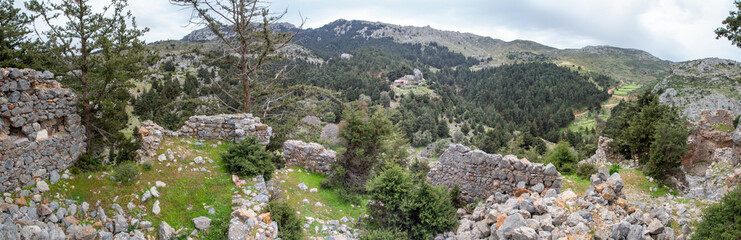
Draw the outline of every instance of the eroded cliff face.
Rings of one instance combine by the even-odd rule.
[[[706,110],[701,113],[700,121],[694,124],[687,141],[688,147],[687,153],[682,158],[682,164],[687,172],[693,175],[703,175],[708,167],[713,161],[716,149],[725,148],[733,148],[734,144],[732,136],[733,132],[728,130],[732,124],[735,115],[731,111],[725,110],[720,110],[714,111]]]

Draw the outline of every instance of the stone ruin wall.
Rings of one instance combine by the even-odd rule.
[[[555,189],[559,193],[563,179],[560,174],[552,164],[545,166],[539,163],[532,163],[525,159],[519,159],[512,155],[502,156],[498,154],[488,154],[479,150],[473,150],[462,145],[456,144],[449,147],[439,158],[439,163],[428,173],[428,178],[433,185],[444,185],[451,188],[457,185],[460,189],[462,198],[469,202],[485,199],[497,192],[506,194],[513,195],[518,188],[522,188],[541,193],[549,189]]]
[[[23,187],[32,186],[37,181],[48,179],[53,172],[60,173],[73,164],[85,148],[85,131],[80,122],[80,116],[76,114],[76,101],[74,93],[70,90],[62,88],[60,83],[53,79],[53,74],[47,71],[41,72],[30,69],[0,68],[1,79],[0,84],[0,192],[13,190],[17,187]]]
[[[307,143],[296,140],[286,140],[283,145],[283,153],[286,160],[285,166],[300,166],[312,171],[323,174],[329,174],[331,170],[331,165],[335,162],[337,153],[335,151],[326,149],[321,145],[317,143]]]
[[[142,146],[140,150],[140,155],[151,157],[155,155],[158,149],[163,136],[188,137],[203,139],[239,141],[251,136],[255,137],[263,144],[268,144],[272,134],[272,128],[265,124],[261,123],[260,118],[251,116],[253,114],[221,114],[212,116],[193,116],[177,131],[171,131],[163,128],[150,120],[143,121],[138,129],[138,133],[142,140]]]

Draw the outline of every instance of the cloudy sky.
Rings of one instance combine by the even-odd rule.
[[[302,16],[307,19],[305,27],[316,28],[340,18],[375,21],[402,25],[429,26],[437,29],[467,32],[508,41],[519,39],[531,40],[558,48],[580,48],[587,45],[607,45],[645,50],[663,59],[681,61],[709,57],[720,57],[741,61],[741,49],[734,47],[726,39],[716,40],[713,30],[721,26],[721,22],[734,7],[732,0],[538,0],[380,0],[368,1],[346,0],[272,0],[271,7],[273,11],[288,10],[284,20],[293,23],[299,23]],[[179,39],[197,27],[187,25],[191,11],[170,5],[168,0],[129,0],[132,11],[140,25],[152,29],[145,37],[148,42],[170,39]],[[106,0],[92,0],[98,3]]]

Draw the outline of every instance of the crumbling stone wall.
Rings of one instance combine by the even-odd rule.
[[[260,118],[251,116],[253,114],[222,114],[213,116],[193,116],[177,131],[171,131],[163,128],[150,120],[143,121],[137,131],[142,140],[142,145],[139,151],[139,155],[143,157],[150,157],[154,156],[159,148],[163,136],[186,137],[190,137],[204,139],[213,139],[238,141],[243,140],[247,137],[254,136],[264,144],[268,144],[272,134],[272,128],[260,122]]]
[[[307,143],[296,140],[288,140],[284,142],[283,147],[284,158],[286,159],[285,166],[301,166],[312,171],[323,174],[329,174],[330,172],[332,163],[336,160],[336,152],[332,150],[328,150],[318,143]]]
[[[18,187],[31,186],[37,181],[47,179],[52,172],[60,173],[70,166],[79,156],[85,148],[85,139],[84,128],[80,122],[80,116],[76,114],[76,101],[74,93],[70,90],[62,88],[60,83],[53,79],[53,74],[47,71],[41,72],[30,69],[0,68],[2,78],[0,82],[0,192],[4,192]]]
[[[540,193],[549,189],[554,189],[560,193],[562,178],[560,174],[552,164],[545,165],[530,162],[526,159],[519,159],[512,155],[502,156],[498,154],[488,154],[479,150],[473,150],[462,145],[456,144],[449,147],[439,158],[439,163],[428,173],[428,178],[433,185],[444,185],[451,188],[457,185],[460,189],[462,198],[469,202],[484,199],[498,192],[506,194],[513,195],[517,189],[521,188]]]
[[[267,145],[272,134],[272,128],[267,125],[260,122],[260,118],[251,116],[253,114],[222,114],[213,116],[193,116],[177,131],[177,135],[206,139],[218,139],[239,141],[244,139],[249,136],[254,136]]]

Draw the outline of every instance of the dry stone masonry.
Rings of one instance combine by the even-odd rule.
[[[527,189],[531,191],[540,193],[550,189],[560,192],[562,179],[560,174],[552,164],[545,165],[530,162],[526,159],[519,159],[512,155],[502,156],[498,154],[488,154],[479,150],[473,150],[462,145],[456,144],[449,147],[439,158],[439,163],[428,173],[428,178],[433,185],[444,185],[451,188],[457,185],[461,191],[461,195],[467,202],[484,199],[496,193],[502,193],[510,195],[514,194],[517,189]]]
[[[204,139],[230,140],[237,141],[244,140],[246,137],[253,136],[260,140],[262,144],[268,144],[272,134],[272,128],[265,124],[261,123],[260,118],[251,116],[253,114],[223,114],[212,116],[193,116],[177,131],[171,131],[163,128],[150,120],[143,121],[138,129],[138,133],[142,140],[142,146],[139,152],[141,156],[151,157],[155,155],[164,136],[183,137],[190,137]]]
[[[249,136],[254,136],[267,145],[272,134],[272,128],[260,122],[260,118],[254,117],[250,114],[222,114],[213,116],[193,116],[177,131],[178,135],[205,139],[213,139],[232,140],[236,141],[243,140]]]
[[[323,174],[330,174],[331,166],[335,161],[337,153],[335,151],[326,149],[321,145],[317,143],[307,143],[296,140],[288,140],[284,142],[283,147],[284,158],[286,159],[286,166],[300,166],[312,171]]]
[[[2,79],[0,86],[0,192],[12,190],[18,187],[32,186],[36,181],[47,179],[52,175],[63,171],[73,163],[85,148],[85,140],[84,128],[80,123],[80,116],[76,114],[75,108],[77,103],[74,94],[71,90],[62,88],[60,83],[53,79],[53,74],[47,71],[41,72],[30,69],[1,68],[0,72]]]

